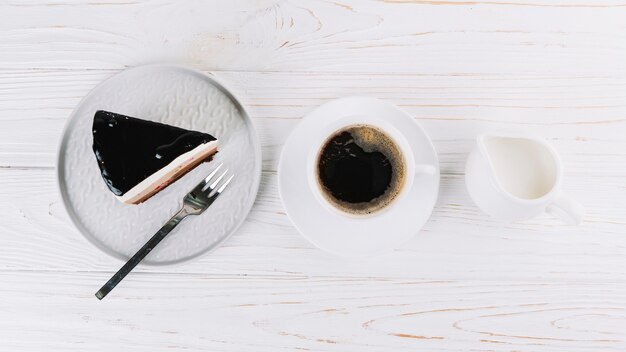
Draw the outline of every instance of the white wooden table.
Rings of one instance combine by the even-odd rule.
[[[151,1],[7,0],[0,2],[0,351],[156,351],[160,350],[253,351],[305,350],[320,351],[622,351],[626,348],[626,0],[528,0],[246,1]],[[64,124],[76,104],[95,84],[127,67],[154,62],[179,62],[214,74],[237,94],[253,117],[263,144],[263,178],[257,201],[243,228],[217,251],[190,264],[164,268],[141,268],[105,301],[96,300],[93,293],[121,264],[93,247],[69,224],[55,187],[55,153]],[[409,244],[383,257],[362,261],[347,261],[327,255],[303,240],[287,218],[277,193],[276,167],[282,144],[303,115],[328,100],[350,94],[383,98],[407,110],[432,137],[440,158],[442,173],[440,197],[430,221]],[[561,154],[566,169],[565,190],[586,205],[587,217],[580,227],[563,226],[547,216],[523,223],[499,223],[482,214],[471,202],[463,185],[464,162],[477,133],[500,127],[524,127],[548,138]]]

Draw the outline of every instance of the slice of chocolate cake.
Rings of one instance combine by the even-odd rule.
[[[204,161],[209,160],[217,151],[218,142],[216,138],[208,134],[167,125],[100,110],[95,113],[93,124],[93,148],[103,180],[120,201],[129,204],[138,204],[144,201]]]

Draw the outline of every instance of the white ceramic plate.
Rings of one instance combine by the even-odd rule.
[[[437,199],[440,178],[437,155],[429,138],[419,125],[410,115],[391,104],[377,99],[361,97],[347,97],[324,104],[306,116],[294,130],[284,145],[278,169],[278,178],[280,195],[289,217],[304,237],[320,248],[339,255],[351,257],[361,257],[391,250],[414,236],[428,219]],[[309,183],[308,164],[311,147],[319,144],[322,137],[318,132],[338,118],[362,115],[377,116],[392,125],[403,134],[413,152],[416,164],[433,165],[436,169],[434,173],[416,178],[404,196],[395,200],[387,209],[368,217],[350,217],[328,208],[318,201]]]
[[[251,209],[258,189],[261,171],[260,144],[249,117],[241,105],[231,93],[211,77],[193,70],[177,66],[151,65],[128,69],[106,80],[91,91],[75,109],[67,125],[60,145],[58,161],[58,182],[64,204],[72,220],[85,237],[99,248],[117,258],[126,259],[136,252],[181,206],[183,196],[198,183],[220,162],[224,162],[236,176],[221,197],[202,215],[187,218],[154,249],[142,263],[149,264],[174,264],[194,258],[215,248],[237,230]],[[92,124],[95,111],[100,109],[209,133],[219,139],[218,153],[211,162],[202,164],[140,205],[127,205],[118,201],[103,182],[92,148]]]

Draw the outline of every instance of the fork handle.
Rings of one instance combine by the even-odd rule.
[[[183,219],[190,214],[185,206],[183,207],[140,249],[128,260],[126,264],[119,269],[100,289],[95,295],[98,299],[102,299],[125,278],[139,262],[141,262]]]

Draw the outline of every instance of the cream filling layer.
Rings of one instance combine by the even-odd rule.
[[[116,197],[122,202],[128,204],[137,204],[142,202],[164,188],[183,173],[192,168],[217,151],[218,140],[214,140],[200,145],[190,151],[180,155],[167,165],[139,183],[122,195]]]

